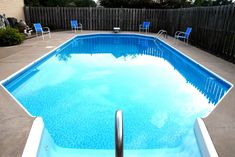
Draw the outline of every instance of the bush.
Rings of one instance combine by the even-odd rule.
[[[23,42],[24,38],[19,32],[18,30],[13,28],[8,27],[5,29],[0,29],[0,46],[8,46],[15,45],[19,44]]]

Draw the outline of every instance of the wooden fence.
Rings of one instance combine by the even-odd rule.
[[[54,29],[63,30],[70,29],[70,19],[77,19],[81,24],[82,22],[84,30],[112,30],[113,27],[118,26],[124,31],[138,31],[139,24],[140,24],[144,21],[150,21],[151,25],[150,32],[156,32],[161,29],[163,29],[167,31],[169,35],[173,36],[176,30],[185,30],[188,26],[192,27],[192,33],[190,37],[190,43],[208,51],[209,52],[215,55],[223,58],[231,62],[235,63],[235,5],[225,5],[227,6],[209,7],[181,8],[179,9],[138,9],[116,8],[85,8],[63,7],[24,7],[26,23],[31,23],[40,22],[43,26],[48,26]]]

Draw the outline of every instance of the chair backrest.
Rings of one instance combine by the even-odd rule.
[[[74,28],[78,26],[77,20],[71,20],[71,27]]]
[[[42,30],[43,32],[42,27],[40,23],[34,23],[34,27],[36,32],[42,32]]]
[[[192,28],[191,27],[187,27],[185,34],[185,37],[188,38],[189,38],[190,34],[192,30]]]
[[[149,28],[150,26],[150,22],[145,22],[147,21],[143,22],[143,28]]]

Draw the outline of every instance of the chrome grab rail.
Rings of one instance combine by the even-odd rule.
[[[163,30],[161,30],[157,33],[157,37],[159,37],[163,35],[166,39],[167,37],[167,31]]]
[[[123,121],[122,112],[121,110],[117,110],[115,116],[115,157],[123,157]]]

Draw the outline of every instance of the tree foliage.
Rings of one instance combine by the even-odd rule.
[[[96,7],[96,5],[95,1],[91,0],[24,0],[26,6],[38,6],[53,7],[57,6],[62,7],[68,7],[72,6],[77,7]]]
[[[99,0],[101,6],[105,7],[114,8],[118,8],[122,7],[125,8],[180,8],[184,7],[201,6],[211,6],[222,5],[231,4],[232,2],[232,0],[191,0]]]
[[[127,8],[134,8],[149,7],[150,5],[151,0],[100,0],[100,5],[104,7],[115,8],[122,8],[120,7]]]
[[[232,4],[233,1],[231,0],[217,0],[211,4],[216,5],[223,5]]]
[[[40,4],[39,0],[24,0],[24,3],[28,6],[40,6]]]
[[[75,0],[75,5],[78,7],[96,7],[96,3],[92,0]]]
[[[161,5],[162,8],[180,8],[191,7],[192,5],[192,1],[186,0],[168,0],[161,3]]]
[[[105,7],[118,8],[122,7],[125,8],[175,8],[184,7],[188,7],[192,5],[192,1],[188,0],[153,0],[101,0],[99,1],[101,5],[101,6]]]
[[[195,0],[194,5],[197,6],[214,6],[223,5],[232,4],[232,0],[215,0],[217,1],[209,0]]]
[[[222,5],[231,4],[233,0],[194,0],[196,1],[190,0],[99,0],[100,5],[104,7],[111,8],[122,8],[120,7],[127,8],[180,8],[184,7],[201,6],[211,6]],[[67,7],[71,6],[78,7],[96,7],[96,4],[94,0],[24,0],[26,5],[29,6],[54,6]]]

